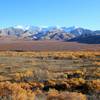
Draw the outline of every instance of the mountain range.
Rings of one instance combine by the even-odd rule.
[[[55,26],[45,27],[29,26],[24,27],[22,26],[16,26],[14,27],[10,27],[2,29],[0,29],[0,36],[1,40],[3,38],[7,39],[8,38],[25,39],[28,40],[53,40],[66,41],[71,42],[69,41],[74,41],[82,43],[95,44],[100,44],[100,30],[96,30],[94,31],[89,29],[79,28],[73,27],[75,26],[69,27],[59,27]]]

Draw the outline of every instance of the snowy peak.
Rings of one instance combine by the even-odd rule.
[[[70,39],[77,38],[83,38],[91,36],[95,36],[96,34],[96,36],[100,35],[100,31],[98,30],[94,31],[87,29],[81,28],[77,28],[73,26],[71,27],[64,27],[52,26],[46,27],[30,26],[24,26],[18,25],[14,27],[11,27],[3,29],[0,30],[0,37],[5,36],[11,37],[12,36],[23,39],[26,38],[24,39],[37,40],[49,40],[47,39],[52,40],[57,40],[66,41]]]

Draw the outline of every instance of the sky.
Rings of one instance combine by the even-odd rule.
[[[26,26],[24,25],[42,26],[64,26],[68,27],[73,26],[86,28],[96,30],[96,29],[100,29],[100,0],[0,0],[0,28],[9,27],[17,25],[21,25]]]

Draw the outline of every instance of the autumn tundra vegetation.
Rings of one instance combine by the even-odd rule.
[[[100,52],[98,51],[73,51],[50,51],[30,52],[6,51],[1,51],[0,54],[0,100],[100,100]]]

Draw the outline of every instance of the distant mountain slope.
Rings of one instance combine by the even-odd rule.
[[[68,27],[59,27],[53,26],[49,27],[45,27],[29,26],[24,27],[22,26],[17,26],[15,27],[11,27],[3,29],[0,29],[0,38],[5,37],[5,39],[9,37],[10,37],[14,38],[13,37],[17,39],[21,39],[36,40],[52,40],[67,41],[75,41],[83,43],[87,43],[91,44],[92,43],[98,43],[96,44],[100,43],[100,30],[97,30],[93,31],[88,29],[80,28],[75,28],[74,26],[70,27],[66,28]]]
[[[75,37],[71,39],[67,41],[69,41],[73,42],[74,41],[81,43],[95,44],[100,44],[100,31],[99,30],[95,31],[93,31],[86,29],[80,28],[78,28],[76,29],[70,32],[76,36],[77,37]]]
[[[92,35],[94,36],[90,36],[82,37],[83,36],[76,37],[67,41],[71,42],[77,42],[82,43],[95,44],[100,44],[100,35]]]

